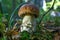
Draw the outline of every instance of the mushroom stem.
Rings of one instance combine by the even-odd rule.
[[[22,22],[21,33],[22,31],[26,31],[30,32],[35,31],[36,25],[36,21],[35,17],[30,15],[26,15],[26,17],[25,15]]]

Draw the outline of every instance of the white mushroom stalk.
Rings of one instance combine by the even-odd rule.
[[[32,32],[35,31],[36,25],[36,18],[32,16],[28,15],[26,15],[23,19],[22,23],[21,32],[24,31]]]

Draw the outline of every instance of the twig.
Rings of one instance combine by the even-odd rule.
[[[53,9],[54,5],[56,0],[54,0],[52,7],[44,14],[43,15],[41,18],[41,21],[40,19],[39,23],[40,25],[42,21],[45,16],[49,11]]]

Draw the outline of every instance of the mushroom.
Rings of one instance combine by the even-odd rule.
[[[23,18],[22,22],[21,26],[22,24],[21,31],[22,33],[22,31],[26,31],[30,32],[35,31],[36,27],[36,19],[39,15],[39,8],[36,6],[32,4],[25,4],[21,6],[18,12],[19,17],[22,17]]]

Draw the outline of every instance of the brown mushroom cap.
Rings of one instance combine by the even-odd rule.
[[[20,17],[24,17],[26,15],[35,15],[33,16],[38,17],[39,13],[39,8],[36,6],[32,4],[26,4],[22,5],[18,12],[18,14]]]

